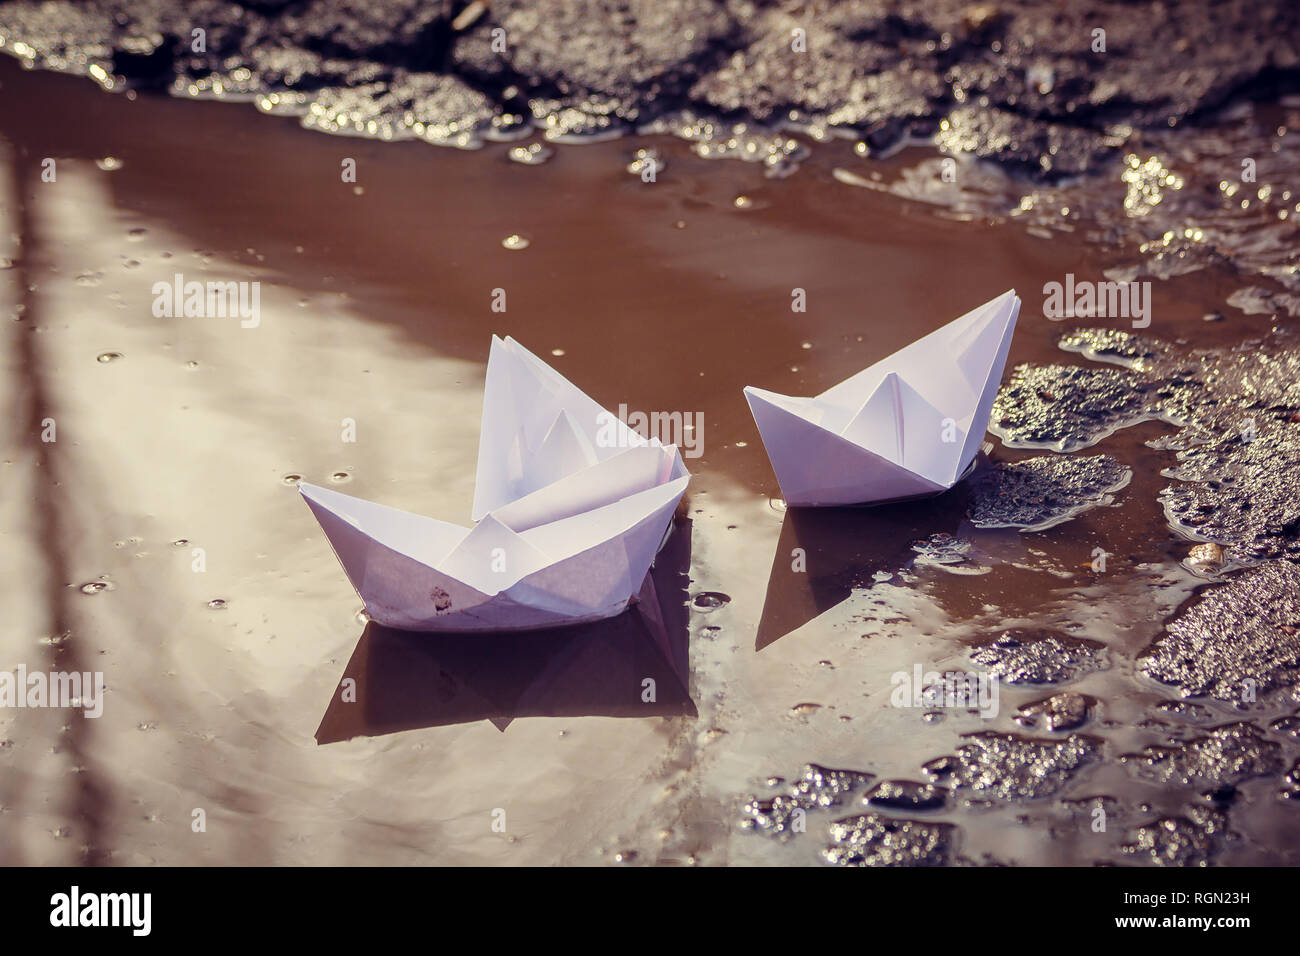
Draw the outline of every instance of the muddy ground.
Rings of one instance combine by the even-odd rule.
[[[1007,4],[818,16],[809,43],[825,33],[813,78],[764,51],[804,12],[719,6],[690,12],[696,46],[679,41],[673,4],[575,45],[579,7],[534,23],[540,5],[497,5],[461,30],[434,4],[359,30],[339,4],[211,5],[207,59],[177,53],[183,31],[161,3],[101,14],[76,5],[0,4],[8,58],[0,62],[5,406],[2,666],[105,672],[104,716],[29,709],[0,710],[0,855],[21,863],[372,863],[1295,864],[1300,750],[1296,473],[1300,470],[1295,189],[1290,6],[1183,5],[1157,47],[1068,72],[1060,45],[1090,18]],[[607,407],[700,413],[704,453],[658,575],[663,611],[527,639],[434,639],[371,626],[293,486],[298,477],[449,521],[468,520],[484,362],[490,333],[512,334]],[[747,384],[812,395],[1010,286],[1026,301],[982,466],[944,497],[871,509],[786,510],[739,390]],[[1151,326],[1049,319],[1042,289],[1066,276],[1151,280]],[[262,283],[261,323],[155,317],[151,286],[175,275]],[[393,105],[361,89],[363,76],[386,89],[433,84],[422,103],[478,102],[465,151],[382,130]],[[1000,677],[997,713],[893,704],[894,674],[976,670]],[[572,133],[593,95],[618,102],[622,138],[569,146]],[[1012,131],[946,136],[965,107],[950,69],[992,98],[973,112]],[[239,70],[258,106],[186,100],[212,92],[213,70]],[[328,96],[376,128],[370,137],[319,136]],[[712,110],[725,124],[703,138],[679,125],[636,126],[680,109]],[[473,55],[497,24],[519,40],[496,75]],[[1105,14],[1112,53],[1150,28],[1123,8]],[[119,77],[94,83],[20,67],[22,61]],[[1226,58],[1212,35],[1235,27],[1257,38]],[[1047,67],[1024,96],[1028,36]],[[752,125],[795,108],[804,132]],[[344,676],[359,678],[361,705],[348,710],[337,693]],[[900,104],[861,88],[887,72]],[[634,165],[644,148],[659,158],[652,183]],[[751,143],[763,162],[717,162]],[[648,710],[639,693],[648,674],[661,692]],[[288,110],[256,97],[306,95]],[[791,312],[792,289],[806,290],[808,312]],[[888,115],[849,120],[856,102]]]

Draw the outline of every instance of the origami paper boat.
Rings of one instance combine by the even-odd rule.
[[[974,464],[1001,379],[1021,302],[1012,289],[815,397],[799,399],[752,387],[744,390],[786,502],[793,507],[875,503],[939,493],[953,486]]]
[[[439,631],[526,630],[598,620],[620,614],[640,589],[690,478],[676,446],[643,438],[512,339],[493,337],[487,370],[471,528],[427,518],[304,483],[299,490],[317,518],[373,621],[392,628]]]

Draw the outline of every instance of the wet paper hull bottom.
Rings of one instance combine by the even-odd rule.
[[[802,504],[792,505],[787,502],[787,507],[793,509],[832,508],[862,509],[937,498],[950,493],[973,473],[985,457],[980,455],[964,470],[954,483],[952,487],[918,494],[901,496],[887,499],[839,504]]]

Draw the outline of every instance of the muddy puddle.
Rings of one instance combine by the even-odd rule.
[[[103,716],[34,708],[0,710],[0,854],[9,863],[1233,864],[1295,864],[1297,667],[1291,449],[1300,409],[1289,364],[1286,256],[1207,256],[1158,276],[1140,341],[1128,322],[1050,321],[1040,290],[1066,276],[1147,275],[1176,242],[1140,253],[1130,234],[1055,214],[1057,224],[914,195],[931,149],[865,158],[848,142],[817,143],[793,176],[767,177],[762,164],[711,161],[679,138],[643,136],[555,149],[544,163],[511,161],[512,142],[473,152],[323,135],[236,104],[110,94],[79,78],[29,71],[0,58],[0,288],[5,316],[2,539],[3,667],[104,672]],[[448,521],[469,520],[484,367],[491,333],[511,334],[606,407],[697,415],[695,476],[656,575],[655,598],[619,620],[533,636],[449,639],[394,633],[370,624],[294,485],[300,479]],[[1025,301],[986,458],[972,479],[940,498],[868,509],[786,510],[740,390],[747,384],[812,395],[1012,286]],[[154,283],[185,279],[260,283],[258,320],[157,316]],[[955,670],[1002,677],[995,713],[895,699],[897,673],[932,682]],[[1172,187],[1161,172],[1125,176],[1123,162],[1089,188],[1092,208]],[[653,183],[627,171],[643,148],[664,163]],[[341,703],[344,679],[358,681],[359,703]],[[1239,519],[1243,498],[1259,506],[1259,521]],[[1274,158],[1275,181],[1299,167]]]

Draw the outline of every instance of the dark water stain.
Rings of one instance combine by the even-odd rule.
[[[70,468],[62,445],[45,439],[48,425],[62,413],[39,334],[43,317],[36,274],[47,261],[28,196],[41,173],[33,159],[20,153],[13,157],[12,177],[8,184],[19,256],[13,260],[19,295],[9,332],[13,345],[15,381],[15,418],[19,423],[19,449],[31,459],[34,476],[31,510],[41,566],[25,569],[41,583],[34,588],[49,639],[40,641],[41,655],[33,670],[43,667],[47,673],[91,674],[90,658],[71,609],[72,572],[68,555],[60,543],[72,533],[57,489]],[[65,767],[62,786],[52,797],[62,805],[58,813],[74,825],[55,829],[54,836],[69,842],[61,855],[65,863],[101,865],[109,861],[115,841],[105,821],[110,811],[110,785],[100,777],[93,723],[84,710],[75,710],[57,731],[52,749]],[[27,774],[7,773],[2,804],[6,807],[22,804],[28,784]],[[6,864],[23,864],[18,841],[7,841]],[[37,718],[19,719],[9,733],[29,732]],[[43,792],[34,798],[46,802],[52,795]],[[104,581],[95,590],[109,587]]]

